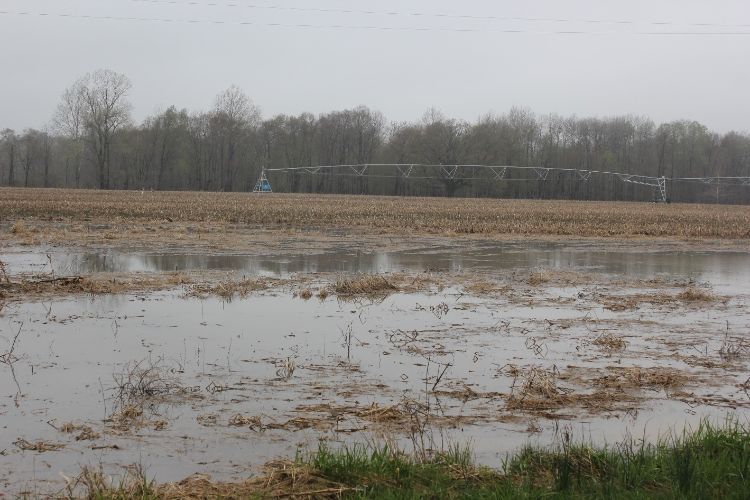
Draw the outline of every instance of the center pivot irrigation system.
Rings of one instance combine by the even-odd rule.
[[[367,178],[395,178],[425,180],[503,182],[534,181],[546,181],[551,172],[569,175],[579,182],[587,183],[593,175],[610,177],[626,183],[653,187],[658,201],[668,202],[667,182],[694,183],[716,186],[750,186],[750,177],[675,177],[638,175],[607,171],[568,168],[472,165],[402,164],[351,164],[349,165],[336,165],[263,169],[253,192],[260,193],[272,193],[271,185],[268,179],[267,173],[288,173],[316,176],[320,175]],[[511,171],[519,173],[511,177],[507,176]]]

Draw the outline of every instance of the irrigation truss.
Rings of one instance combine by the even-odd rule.
[[[547,181],[550,173],[567,175],[580,182],[587,183],[593,176],[608,177],[627,183],[653,187],[661,201],[668,201],[667,183],[695,183],[716,186],[750,186],[750,177],[728,177],[722,176],[700,177],[680,177],[650,176],[598,170],[549,167],[474,165],[408,164],[382,164],[369,163],[359,164],[308,166],[263,169],[261,178],[266,179],[266,173],[281,173],[310,175],[314,176],[321,175],[372,178],[396,178],[422,180],[435,179],[445,181],[523,182],[534,181]]]

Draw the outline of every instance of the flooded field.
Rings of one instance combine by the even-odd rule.
[[[0,488],[12,492],[55,492],[88,464],[116,475],[133,463],[161,482],[176,481],[197,472],[218,479],[245,479],[267,461],[327,443],[392,442],[425,455],[453,443],[470,444],[479,463],[494,466],[526,443],[549,445],[563,430],[600,445],[630,435],[650,439],[708,418],[720,420],[730,415],[745,421],[750,413],[750,308],[750,253],[737,250],[698,251],[641,247],[608,249],[584,243],[505,243],[485,241],[462,246],[413,248],[372,253],[332,249],[302,255],[135,252],[110,247],[99,251],[63,247],[7,246],[0,257],[5,264],[5,298],[0,298],[0,404]],[[57,285],[74,276],[113,282],[129,275],[170,277],[147,291],[123,288],[116,293]],[[10,282],[33,282],[28,291],[56,285],[45,293],[23,295]]]

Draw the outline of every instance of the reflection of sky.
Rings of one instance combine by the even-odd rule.
[[[233,271],[251,275],[286,276],[293,273],[336,272],[347,273],[372,273],[406,271],[485,271],[526,270],[533,268],[592,271],[643,278],[666,276],[710,282],[719,289],[723,286],[735,287],[750,283],[750,254],[745,252],[625,251],[611,251],[544,243],[525,244],[511,243],[487,243],[467,249],[455,248],[429,248],[408,251],[365,253],[347,251],[308,255],[284,256],[131,253],[109,250],[98,253],[54,252],[50,254],[57,274],[84,274],[94,272],[128,272],[211,270]],[[14,272],[41,270],[48,271],[47,252],[9,254],[3,257]]]

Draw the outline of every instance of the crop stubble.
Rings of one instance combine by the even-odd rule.
[[[215,224],[238,224],[279,228],[347,228],[378,232],[417,232],[426,234],[541,235],[596,237],[656,237],[742,239],[750,238],[750,207],[718,205],[519,200],[427,198],[293,194],[253,195],[244,193],[160,192],[0,188],[0,218],[5,224],[3,230],[19,234],[34,230],[34,223],[45,221],[97,223],[104,221],[113,224],[160,222],[177,226],[187,222]]]

